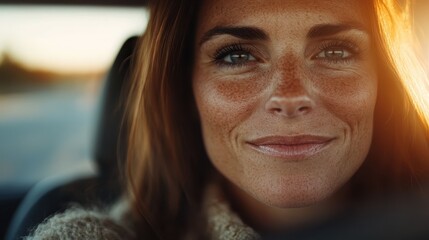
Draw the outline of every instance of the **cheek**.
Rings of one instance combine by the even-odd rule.
[[[230,176],[235,176],[241,172],[243,167],[239,161],[230,161],[237,158],[236,151],[238,147],[236,143],[237,131],[237,126],[251,116],[257,104],[258,95],[263,92],[264,86],[254,79],[217,78],[209,74],[196,71],[193,77],[193,90],[196,104],[198,109],[202,131],[203,139],[206,152],[214,165],[222,174]]]
[[[365,159],[370,147],[373,130],[373,117],[377,94],[377,79],[376,74],[365,74],[358,73],[347,76],[331,77],[326,79],[330,84],[320,84],[318,88],[320,92],[321,103],[325,105],[325,109],[339,121],[334,121],[343,131],[343,147],[339,150],[343,160],[338,162],[338,177],[353,175],[354,173]]]
[[[375,74],[366,74],[364,75],[358,73],[346,76],[335,76],[337,77],[328,76],[322,77],[316,88],[322,104],[324,105],[326,109],[347,125],[354,130],[360,125],[371,125],[376,100],[377,88],[377,79]]]
[[[223,130],[230,130],[240,122],[241,122],[250,116],[258,103],[259,96],[263,93],[265,87],[263,83],[255,78],[245,78],[247,79],[237,78],[219,79],[215,77],[204,78],[204,74],[194,74],[194,94],[203,128],[209,127],[213,127],[219,132]]]

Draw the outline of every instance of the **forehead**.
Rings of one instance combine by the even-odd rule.
[[[265,24],[276,25],[276,27],[285,27],[289,24],[300,25],[319,23],[334,23],[338,22],[349,23],[356,23],[365,27],[369,26],[368,15],[369,6],[370,2],[366,0],[204,0],[200,10],[199,16],[198,29],[200,31],[219,25],[238,25],[242,24],[247,25],[258,25]]]

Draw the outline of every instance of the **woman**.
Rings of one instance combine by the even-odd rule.
[[[409,4],[395,0],[342,1],[326,0],[284,1],[206,0],[201,2],[189,0],[175,1],[162,0],[150,2],[151,17],[145,35],[141,40],[135,60],[135,71],[128,98],[129,150],[127,174],[129,181],[128,201],[132,208],[124,218],[132,222],[129,233],[138,239],[169,238],[258,239],[260,234],[294,229],[329,219],[358,202],[406,190],[418,189],[429,175],[429,122],[428,81],[415,51]],[[100,228],[114,231],[112,225],[101,224]]]

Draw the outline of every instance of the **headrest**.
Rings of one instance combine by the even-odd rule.
[[[101,101],[101,105],[95,144],[94,155],[97,166],[99,171],[100,177],[113,178],[117,178],[119,171],[121,162],[125,157],[125,151],[127,148],[125,132],[120,129],[127,129],[122,125],[125,108],[123,96],[123,92],[129,77],[130,65],[138,37],[131,37],[123,45],[118,54],[106,78]]]

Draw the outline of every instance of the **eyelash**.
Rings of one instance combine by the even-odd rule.
[[[319,47],[317,53],[311,58],[316,60],[318,59],[324,61],[328,61],[326,62],[336,64],[339,63],[347,63],[357,57],[359,53],[359,49],[356,45],[349,41],[345,40],[339,40],[341,41],[336,41],[324,43]],[[335,50],[335,49],[347,51],[350,53],[350,56],[345,58],[335,59],[326,59],[318,58],[317,56],[324,51],[331,50]]]
[[[242,52],[250,55],[254,57],[255,56],[250,53],[252,51],[249,47],[245,47],[244,45],[240,43],[236,43],[236,44],[229,45],[222,47],[217,50],[212,58],[214,59],[213,62],[217,64],[217,65],[231,67],[240,67],[246,64],[247,63],[229,63],[224,61],[224,58],[233,53]]]
[[[359,50],[357,46],[351,42],[347,40],[342,40],[338,41],[327,42],[322,44],[317,48],[317,53],[311,58],[313,59],[326,62],[332,64],[347,63],[357,57],[359,53]],[[229,63],[224,61],[225,57],[233,53],[242,52],[250,55],[256,57],[250,53],[252,52],[251,48],[247,47],[240,43],[236,43],[229,45],[225,46],[218,49],[213,56],[213,62],[220,66],[235,67],[240,67],[248,63],[245,62],[243,63]],[[329,50],[335,50],[335,49],[347,51],[350,53],[350,57],[335,59],[321,58],[317,57],[321,52]]]

